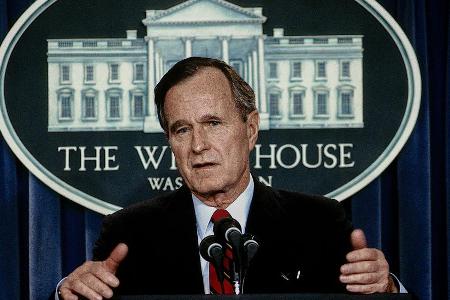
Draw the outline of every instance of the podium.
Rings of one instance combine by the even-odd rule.
[[[412,294],[379,294],[361,295],[339,294],[245,294],[241,295],[227,295],[229,296],[221,295],[147,295],[125,296],[121,296],[113,297],[113,299],[120,300],[276,300],[350,300],[413,300],[414,298]]]

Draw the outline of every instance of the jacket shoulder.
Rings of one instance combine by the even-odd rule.
[[[189,193],[183,186],[178,190],[169,192],[158,195],[156,197],[133,204],[115,212],[112,214],[105,216],[103,223],[114,222],[118,222],[134,220],[138,220],[141,218],[145,218],[146,220],[155,219],[157,220],[162,218],[166,212],[175,205],[181,204],[184,201],[189,200]]]
[[[167,228],[173,220],[173,213],[177,210],[182,210],[192,205],[189,196],[190,194],[183,189],[159,195],[156,197],[136,203],[104,217],[99,237],[96,242],[93,249],[94,259],[101,260],[107,257],[112,249],[120,242],[127,242],[131,243],[138,240],[143,236],[148,235],[157,235],[161,228]]]
[[[284,211],[285,213],[290,214],[294,212],[300,214],[306,214],[309,216],[313,215],[318,217],[320,216],[327,217],[334,216],[337,214],[335,213],[342,214],[345,219],[345,211],[342,205],[339,201],[321,195],[311,194],[293,191],[277,189],[263,185],[262,183],[258,183],[259,187],[258,186],[259,193],[263,193],[276,202],[280,209]]]

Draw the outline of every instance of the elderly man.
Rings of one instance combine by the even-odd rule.
[[[110,298],[114,294],[191,294],[210,293],[209,263],[199,256],[199,242],[212,232],[211,217],[216,209],[226,209],[242,226],[242,230],[258,236],[260,247],[249,268],[243,289],[245,293],[308,292],[340,292],[347,291],[360,293],[395,292],[396,288],[389,273],[389,266],[381,251],[367,248],[364,235],[360,230],[353,231],[339,202],[322,197],[277,190],[263,185],[252,177],[249,165],[249,155],[258,139],[259,116],[255,106],[255,96],[249,85],[228,65],[216,59],[192,57],[179,62],[165,75],[154,90],[159,119],[176,159],[184,184],[179,190],[126,208],[105,218],[101,234],[94,248],[94,261],[86,262],[71,273],[58,287],[58,294],[65,299],[77,299],[77,294],[92,299]]]

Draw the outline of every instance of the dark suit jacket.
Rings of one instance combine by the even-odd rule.
[[[315,292],[344,292],[344,287],[339,282],[339,268],[345,261],[345,255],[350,249],[350,239],[351,225],[345,218],[344,210],[337,201],[322,197],[277,190],[267,187],[255,180],[255,189],[245,231],[258,236],[261,245],[249,268],[244,287],[244,293]],[[121,283],[116,293],[125,294],[204,294],[196,229],[196,219],[190,192],[184,185],[179,190],[132,206],[105,217],[101,234],[94,248],[94,259],[101,260],[106,258],[118,242],[125,242],[129,248],[129,253],[119,268],[117,275]],[[296,278],[299,270],[301,275]]]

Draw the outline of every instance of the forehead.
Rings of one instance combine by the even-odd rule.
[[[177,109],[185,104],[190,105],[198,105],[215,106],[224,104],[227,105],[234,103],[230,84],[227,77],[223,74],[221,70],[211,67],[204,67],[188,78],[171,87],[167,92],[165,98],[165,109],[166,113]]]

